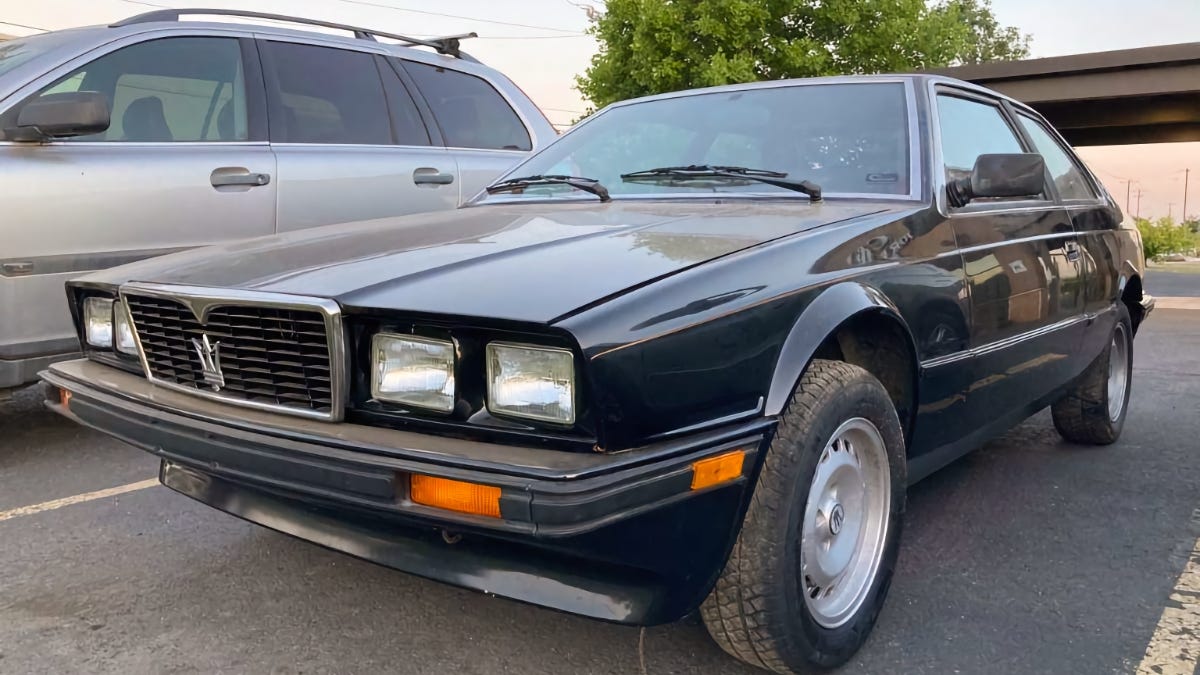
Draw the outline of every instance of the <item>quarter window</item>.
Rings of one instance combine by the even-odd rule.
[[[1041,123],[1022,114],[1017,116],[1021,124],[1032,140],[1034,147],[1043,157],[1060,196],[1064,200],[1093,200],[1098,199],[1082,172],[1063,147]]]
[[[389,145],[393,142],[388,109],[381,80],[372,55],[362,52],[300,44],[268,41],[264,43],[275,75],[269,94],[269,109],[272,142],[292,143]]]
[[[225,38],[180,37],[149,41],[114,51],[66,75],[40,92],[37,96],[72,91],[93,91],[105,93],[111,104],[111,125],[106,132],[73,138],[71,142],[171,142],[242,141],[248,139],[245,82],[240,46],[236,39]]]
[[[994,105],[946,95],[939,95],[937,99],[942,151],[947,182],[969,177],[979,155],[997,153],[1020,153],[1024,151],[1015,133],[1005,120],[999,108]]]
[[[529,151],[532,147],[530,137],[519,117],[500,94],[483,79],[457,71],[414,62],[405,62],[405,66],[428,103],[442,131],[446,145],[451,147]]]
[[[85,74],[82,70],[60,81],[39,93],[39,96],[51,94],[66,93],[72,93],[80,91]]]

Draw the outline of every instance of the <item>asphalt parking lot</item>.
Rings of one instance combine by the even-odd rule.
[[[135,485],[157,475],[150,456],[45,412],[35,388],[0,407],[0,673],[350,673],[751,673],[715,648],[696,619],[644,631],[593,622],[441,585],[358,561],[233,519],[158,486]],[[1200,532],[1200,310],[1159,309],[1135,342],[1135,392],[1121,442],[1098,450],[1060,442],[1045,412],[911,489],[900,567],[873,638],[845,672],[880,673],[1135,673],[1151,643],[1194,655],[1200,651],[1200,633],[1160,626],[1165,612],[1196,612],[1200,588],[1184,589],[1180,578]],[[1148,279],[1149,291],[1200,297],[1200,275],[1159,274]],[[78,496],[133,484],[127,493],[75,501]]]

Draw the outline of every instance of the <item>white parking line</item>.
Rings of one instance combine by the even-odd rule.
[[[148,488],[159,485],[159,480],[154,478],[111,488],[72,496],[0,512],[0,522],[15,518],[52,510],[75,504],[106,498]]]
[[[1138,675],[1195,675],[1200,657],[1200,539],[1198,539],[1189,555],[1188,561],[1170,597],[1137,671]]]

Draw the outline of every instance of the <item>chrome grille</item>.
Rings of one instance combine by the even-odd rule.
[[[319,309],[245,304],[223,304],[218,300],[205,301],[202,324],[188,300],[123,293],[135,329],[148,376],[154,381],[232,402],[333,419],[340,410],[336,398],[338,376],[331,355],[326,314]],[[219,345],[220,369],[224,382],[216,391],[206,382],[194,340],[203,340],[206,335],[210,345]]]

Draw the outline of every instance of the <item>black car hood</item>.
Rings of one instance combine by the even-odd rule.
[[[331,226],[203,248],[137,263],[96,275],[92,280],[113,282],[138,281],[240,289],[331,298],[347,306],[546,323],[584,306],[704,262],[778,238],[824,225],[883,211],[895,205],[871,203],[739,202],[619,202],[600,206],[593,204],[545,204],[497,205]]]

